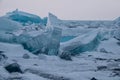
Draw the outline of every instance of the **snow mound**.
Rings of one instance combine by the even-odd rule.
[[[21,46],[23,45],[17,44],[4,43],[0,42],[0,51],[3,51],[6,56],[10,58],[13,57],[11,58],[15,57],[20,58],[21,57],[22,58],[24,54],[27,54],[31,56],[31,57],[35,57],[36,56],[26,50],[23,50],[25,49]]]
[[[114,38],[110,38],[109,40],[101,41],[101,43],[98,47],[99,52],[101,48],[102,49],[105,49],[108,53],[112,53],[119,54],[120,50],[120,46],[118,44],[119,41]]]

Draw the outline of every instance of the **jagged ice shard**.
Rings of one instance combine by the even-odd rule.
[[[32,33],[34,31],[24,31],[24,26],[20,24],[18,25],[12,25],[14,26],[10,25],[14,22],[16,23],[20,22],[16,20],[17,19],[21,20],[21,18],[27,16],[27,14],[24,14],[24,16],[23,15],[23,12],[16,11],[15,10],[12,14],[11,12],[11,14],[10,13],[2,19],[2,17],[0,20],[2,25],[0,27],[4,29],[4,28],[6,29],[1,31],[6,31],[10,29],[13,30],[11,29],[15,30],[14,29],[17,31],[20,32],[22,29],[22,33],[18,35],[16,35],[16,32],[14,35],[14,31],[11,31],[11,33],[7,34],[4,32],[0,32],[1,36],[0,41],[5,42],[12,43],[16,43],[21,44],[25,47],[24,48],[34,53],[35,54],[43,53],[44,54],[53,55],[57,55],[59,51],[60,44],[61,32],[62,30],[60,28],[52,26],[47,25],[46,29],[42,29],[44,30],[40,29],[40,30],[35,28],[34,33],[38,33],[37,34],[33,36]],[[11,19],[10,15],[11,15],[13,15],[13,13],[14,13],[14,15],[14,16],[16,15],[21,15],[23,17],[15,16],[17,17],[15,17],[11,16],[13,17],[12,18],[17,18],[14,21],[14,19]],[[35,17],[29,14],[28,16],[32,18],[35,18],[33,19],[32,20],[36,19],[36,15]],[[21,26],[19,31],[19,29],[16,30],[17,26],[19,28],[19,26]],[[6,20],[9,20],[7,21],[6,23]],[[12,22],[8,22],[8,21],[10,21]],[[8,17],[9,15],[9,19]],[[29,20],[28,18],[27,20]],[[39,26],[38,27],[39,29]]]
[[[61,43],[61,49],[64,53],[65,50],[65,52],[69,52],[71,55],[75,55],[81,53],[82,52],[95,50],[95,48],[99,45],[101,38],[99,34],[99,31],[94,31],[94,30],[84,35],[81,35],[69,41]]]
[[[43,19],[36,15],[25,12],[21,11],[20,12],[17,8],[16,10],[8,13],[7,14],[5,17],[8,17],[6,18],[10,19],[14,21],[18,21],[16,22],[22,23],[23,26],[28,25],[29,23],[29,25],[34,23],[34,24],[38,25],[36,24],[39,24],[43,26],[44,25],[45,26],[47,22],[47,17],[44,17]]]

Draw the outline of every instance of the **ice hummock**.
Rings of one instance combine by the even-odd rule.
[[[13,36],[12,32],[17,31],[22,29],[23,27],[20,23],[13,21],[4,17],[0,17],[0,41],[3,42],[10,42],[10,43],[15,41],[13,41],[14,39],[14,34]]]
[[[16,21],[22,23],[23,25],[27,25],[30,24],[28,25],[35,23],[33,24],[37,24],[44,25],[45,26],[47,22],[47,17],[44,17],[43,19],[36,15],[32,14],[26,12],[20,11],[17,9],[14,11],[10,12],[5,15],[5,17],[6,17],[14,21]]]
[[[60,22],[61,20],[56,17],[58,16],[56,16],[51,13],[49,13],[48,16],[47,26],[51,26],[49,25],[54,26],[56,26],[56,28],[59,24],[60,26]]]
[[[1,20],[1,24],[3,24],[3,26],[0,26],[2,31],[3,32],[0,32],[1,36],[0,34],[0,40],[1,42],[14,43],[20,44],[24,46],[24,48],[34,53],[35,54],[43,53],[44,54],[53,55],[57,55],[59,51],[60,43],[61,33],[61,29],[55,26],[55,27],[51,26],[47,26],[47,28],[42,29],[44,28],[39,25],[38,26],[36,20],[38,21],[43,20],[39,18],[39,16],[34,15],[20,11],[16,10],[12,12],[7,14],[7,15],[2,18],[0,18],[4,20]],[[21,22],[26,23],[30,21],[34,23],[35,24],[31,24],[27,26],[23,27],[21,24]],[[9,32],[5,32],[8,30],[10,29],[14,31]],[[18,25],[17,25],[12,24],[13,22],[20,24]],[[21,27],[19,31],[17,28],[18,27],[19,29],[19,26]],[[48,18],[44,18],[45,22],[47,19]],[[2,30],[2,28],[4,29],[5,27],[5,30]],[[50,31],[48,28],[51,28]],[[9,25],[5,25],[7,24],[9,23]],[[7,23],[5,22],[8,21]],[[15,29],[16,31],[13,30]],[[39,21],[38,23],[40,23]],[[12,25],[10,25],[11,23]]]
[[[21,27],[20,23],[13,21],[4,17],[0,17],[0,31],[10,32],[18,30],[22,28],[22,25]]]
[[[59,49],[60,41],[61,37],[66,36],[75,36],[76,38],[61,44],[65,44],[65,46],[67,46],[70,52],[77,54],[77,53],[82,52],[94,50],[96,46],[97,46],[99,42],[98,40],[98,28],[88,27],[79,26],[82,24],[92,26],[98,25],[101,21],[86,21],[67,21],[58,19],[56,16],[50,13],[49,12],[48,19],[48,20],[46,28],[39,30],[38,28],[35,30],[32,29],[28,31],[27,30],[23,31],[22,32],[21,34],[17,35],[13,33],[7,34],[5,32],[1,33],[0,32],[1,36],[0,41],[13,43],[17,43],[21,44],[27,49],[32,52],[37,54],[38,53],[52,54],[56,55],[59,51]],[[101,22],[104,22],[104,26],[106,24],[105,28],[101,27],[104,28],[100,31],[99,35],[101,35],[103,39],[110,37],[111,37],[112,32],[111,28],[110,30],[107,30],[106,27],[108,22],[108,24],[113,21],[103,21]],[[11,21],[12,20],[7,18],[9,17],[14,14],[16,15],[18,14],[24,17],[25,16],[32,18],[30,19],[35,18],[37,21],[38,16],[37,16],[30,14],[28,14],[17,10],[10,13],[7,15],[8,17],[3,17],[6,19]],[[27,27],[30,27],[28,28],[26,27],[27,29],[32,28],[37,26],[33,24]],[[91,31],[93,31],[97,32],[97,33],[91,33]],[[72,40],[76,40],[75,44],[74,42],[72,43],[71,41],[74,41]],[[68,46],[73,46],[71,47],[75,50],[73,51],[70,47]],[[84,43],[85,40],[89,41],[87,42],[89,43]],[[21,19],[21,17],[16,17],[19,19]],[[91,47],[89,49],[89,46],[93,46]],[[65,50],[68,50],[66,48],[65,47]],[[71,45],[71,43],[73,44],[74,45]],[[67,42],[69,44],[66,44]],[[19,20],[18,22],[20,23]],[[20,32],[22,31],[17,31]],[[62,31],[62,36],[61,34]],[[84,39],[83,41],[81,40]],[[77,28],[76,26],[77,24]],[[71,26],[73,27],[70,27]],[[87,35],[89,36],[86,36]]]
[[[120,28],[118,28],[114,33],[114,37],[119,40],[120,40]]]
[[[41,54],[53,55],[57,55],[59,51],[60,43],[61,33],[61,29],[54,27],[52,31],[37,33],[36,35],[32,35],[29,33],[30,34],[26,33],[23,33],[17,36],[13,34],[10,34],[0,33],[1,34],[0,37],[0,41],[3,42],[11,43],[15,43],[23,45],[24,48],[35,54],[39,54],[43,53]]]
[[[116,26],[120,28],[120,17],[119,17],[115,19],[114,22]]]
[[[95,48],[99,45],[101,37],[100,38],[99,31],[94,31],[94,30],[86,34],[81,35],[69,41],[61,43],[61,50],[64,51],[70,52],[71,55],[75,55],[81,53],[82,52],[95,50]]]
[[[94,79],[101,80],[119,80],[120,78],[120,53],[119,55],[120,49],[120,41],[116,39],[118,39],[119,38],[119,33],[116,33],[117,30],[119,26],[114,22],[116,21],[91,21],[82,21],[60,20],[52,15],[51,16],[50,24],[45,27],[47,28],[41,29],[37,27],[36,24],[29,25],[23,29],[22,30],[14,29],[19,31],[15,32],[8,32],[9,26],[7,26],[5,30],[0,31],[0,40],[2,39],[2,41],[0,41],[0,53],[2,52],[2,54],[8,56],[7,61],[6,59],[2,59],[0,63],[0,80],[11,80],[15,79],[28,80],[47,80],[51,79],[56,80],[80,80],[78,79],[85,80],[90,80]],[[24,72],[23,74],[15,73],[11,74],[6,71],[4,67],[7,64],[12,64],[10,63],[15,63],[19,64],[21,68]],[[68,54],[71,53],[74,55],[84,52],[85,53],[75,56],[71,57],[72,61],[68,61],[62,60],[57,56],[47,56],[50,55],[57,55],[59,51],[61,51],[62,50],[66,54],[62,56],[72,56]],[[60,44],[61,33],[63,30],[62,36],[75,36],[75,38]],[[24,58],[23,56],[27,54],[30,58]],[[31,53],[39,54],[37,57]],[[115,37],[113,36],[118,36],[118,37],[113,38]],[[17,44],[13,44],[14,43],[19,43]],[[49,55],[44,55],[44,54],[48,54]],[[8,44],[8,43],[12,43],[12,44]],[[19,45],[22,44],[23,46]],[[29,52],[30,50],[32,53]],[[16,26],[12,27],[13,28]]]

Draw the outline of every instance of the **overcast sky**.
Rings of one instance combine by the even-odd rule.
[[[120,16],[120,0],[0,0],[0,16],[4,15],[7,12],[15,10],[17,8],[22,11],[25,11],[31,13],[36,14],[42,17],[47,16],[48,14],[48,12],[50,12],[54,14],[60,18],[60,19],[64,19],[79,20],[79,19],[82,20],[89,20],[87,19],[92,20],[96,19],[99,20],[106,19],[106,20],[110,19],[114,19]]]

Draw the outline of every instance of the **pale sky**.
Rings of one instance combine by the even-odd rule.
[[[48,14],[48,12],[50,12],[56,15],[57,16],[61,19],[80,20],[101,20],[106,19],[104,20],[114,19],[120,16],[120,0],[0,0],[0,16],[4,15],[7,12],[15,10],[17,8],[22,11],[24,11],[38,15],[42,17],[47,16]]]

